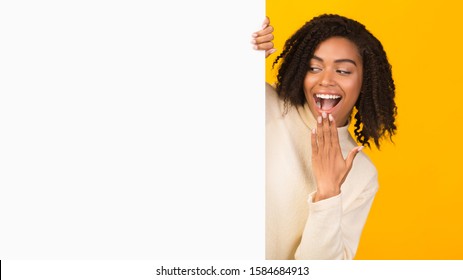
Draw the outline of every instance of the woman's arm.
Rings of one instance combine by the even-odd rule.
[[[359,239],[377,189],[377,177],[375,168],[363,168],[362,164],[368,164],[367,160],[360,162],[355,173],[362,173],[369,180],[365,181],[362,177],[353,175],[346,184],[346,179],[352,167],[354,159],[363,147],[352,147],[345,160],[342,153],[335,120],[330,115],[322,114],[317,120],[317,128],[312,131],[311,141],[312,151],[312,167],[317,186],[317,190],[309,196],[309,213],[301,241],[296,252],[295,258],[308,259],[352,259],[355,255]],[[340,190],[343,185],[344,193]]]
[[[362,188],[364,190],[353,199],[343,192],[336,196],[323,200],[317,202],[313,202],[314,192],[309,197],[309,217],[306,223],[301,240],[295,254],[295,259],[353,259],[357,250],[361,234],[373,201],[375,195],[378,188],[377,177],[376,172],[363,186],[358,183],[352,182],[348,182],[349,186],[343,186],[350,190]]]

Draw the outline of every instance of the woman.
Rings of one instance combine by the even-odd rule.
[[[377,172],[373,164],[361,150],[372,142],[379,148],[381,139],[385,136],[390,137],[396,133],[395,118],[397,110],[394,100],[395,90],[390,65],[380,42],[359,22],[337,15],[321,15],[308,22],[286,41],[283,51],[273,64],[280,64],[277,78],[276,89],[266,84],[266,259],[352,259],[355,255],[362,230],[378,187]],[[267,19],[262,30],[253,34],[255,49],[265,49],[267,56],[274,52],[271,33],[273,29]],[[356,111],[354,116],[355,136],[359,147],[348,131],[354,107]]]

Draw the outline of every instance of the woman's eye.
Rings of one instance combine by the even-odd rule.
[[[338,73],[345,75],[351,74],[351,72],[346,70],[337,70]]]
[[[315,67],[309,67],[309,71],[315,73],[322,71],[321,70],[321,68]]]

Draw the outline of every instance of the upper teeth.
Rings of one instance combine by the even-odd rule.
[[[337,99],[342,97],[337,95],[321,94],[316,94],[316,97],[323,99]]]

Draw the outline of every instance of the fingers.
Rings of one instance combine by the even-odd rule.
[[[263,29],[264,29],[270,24],[270,20],[268,16],[266,16],[263,23],[262,28]]]
[[[270,25],[252,34],[252,37],[256,38],[258,37],[262,37],[273,33],[274,29],[273,26]]]
[[[255,44],[254,42],[254,49],[259,50],[263,50],[268,51],[272,50],[274,45],[273,42],[263,42],[265,43]]]
[[[270,43],[268,42],[272,43],[272,48],[273,46],[272,40],[274,39],[274,35],[272,33],[268,33],[270,34],[260,35],[258,36],[253,39],[252,39],[251,43],[255,44],[259,45],[257,44]]]
[[[337,126],[335,120],[331,114],[329,114],[328,118],[330,122],[331,138],[331,147],[336,148],[340,148],[338,134],[337,130]]]
[[[258,50],[262,50],[269,51],[273,49],[274,45],[272,41],[274,39],[274,35],[272,34],[273,30],[273,26],[270,26],[265,29],[260,31],[253,34],[253,38],[250,42],[254,45],[254,49]]]
[[[318,149],[327,149],[331,148],[340,149],[338,134],[336,123],[332,115],[330,113],[329,115],[322,111],[322,115],[317,117],[316,141]]]
[[[338,190],[344,182],[353,165],[354,158],[364,147],[356,147],[350,151],[345,159],[341,150],[336,122],[332,115],[322,112],[317,118],[317,127],[311,132],[312,160],[312,165],[319,190],[323,189],[326,194],[326,191]]]
[[[275,52],[276,52],[276,49],[272,48],[270,50],[266,51],[265,56],[266,58]]]
[[[256,50],[264,50],[265,52],[265,56],[267,57],[276,51],[274,47],[273,41],[274,37],[273,33],[274,29],[270,24],[270,20],[267,16],[263,22],[262,29],[252,34],[252,38],[251,42],[254,46],[252,47]]]
[[[331,144],[331,136],[330,121],[328,118],[327,114],[324,112],[322,112],[322,121],[323,129],[324,147],[325,149],[330,148]],[[336,133],[337,135],[337,131],[336,129]]]
[[[317,127],[316,131],[317,137],[317,143],[319,150],[323,151],[325,146],[323,130],[323,121],[322,116],[318,116],[317,119]]]
[[[312,154],[312,158],[316,157],[318,154],[318,150],[317,139],[316,128],[312,129],[311,138]]]

